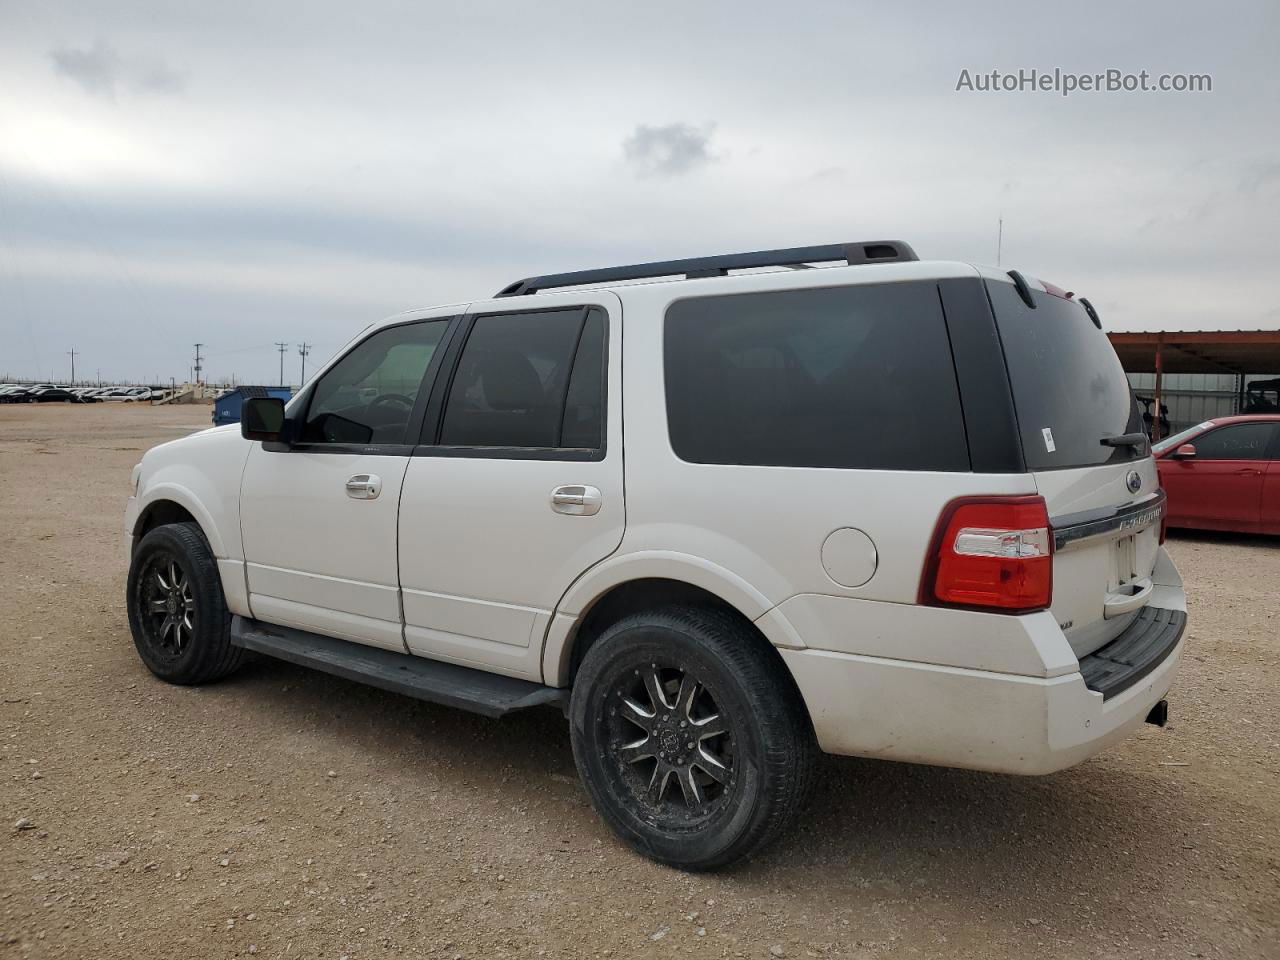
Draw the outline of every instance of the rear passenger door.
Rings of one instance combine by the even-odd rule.
[[[621,397],[621,303],[612,293],[504,299],[473,305],[447,353],[422,433],[406,474],[399,517],[399,565],[407,646],[412,653],[540,681],[542,640],[556,603],[577,576],[618,548],[624,528]]]

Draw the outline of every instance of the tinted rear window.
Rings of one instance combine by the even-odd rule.
[[[1004,350],[1027,467],[1030,471],[1078,467],[1137,459],[1147,454],[1142,448],[1104,446],[1101,438],[1142,431],[1142,421],[1118,357],[1104,332],[1095,326],[1079,303],[1033,290],[1036,309],[1027,308],[1011,283],[995,281],[987,284]]]
[[[450,390],[441,425],[441,444],[453,446],[536,449],[601,448],[602,440],[605,314],[600,308],[480,315],[466,340]]]
[[[701,463],[912,470],[968,471],[969,463],[954,366],[935,283],[899,283],[698,298],[676,302],[667,310],[664,335],[665,381],[670,440],[678,457]]]

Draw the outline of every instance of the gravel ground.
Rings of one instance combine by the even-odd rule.
[[[615,842],[588,806],[573,769],[566,723],[550,709],[492,721],[362,687],[282,663],[258,659],[227,682],[204,688],[169,687],[149,676],[132,649],[123,602],[125,560],[120,528],[129,471],[144,448],[208,424],[208,407],[105,406],[0,406],[0,925],[0,956],[115,957],[670,957],[1280,957],[1280,646],[1280,541],[1227,536],[1172,536],[1170,546],[1192,596],[1192,645],[1171,696],[1172,719],[1065,773],[1031,779],[830,757],[814,804],[801,827],[753,862],[717,875],[686,876],[643,860]]]

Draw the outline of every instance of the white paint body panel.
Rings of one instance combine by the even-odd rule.
[[[1055,553],[1052,611],[1059,624],[1071,624],[1064,629],[1077,655],[1087,655],[1111,640],[1132,622],[1137,613],[1106,620],[1102,606],[1107,593],[1134,577],[1150,578],[1159,547],[1159,524],[1153,524],[1135,534],[1118,534],[1073,544]],[[1148,456],[1144,460],[1086,468],[1037,472],[1033,476],[1038,490],[1045,499],[1051,519],[1098,508],[1125,505],[1151,496],[1160,488],[1154,459]],[[1137,569],[1125,571],[1117,569],[1123,554],[1116,545],[1125,536],[1132,536],[1134,549],[1130,564]],[[1137,472],[1143,482],[1139,490],[1132,494],[1124,484],[1129,472]]]
[[[126,504],[125,537],[131,544],[137,523],[147,509],[160,501],[172,501],[187,510],[201,527],[217,560],[229,609],[236,614],[249,615],[243,571],[243,547],[240,531],[239,485],[244,465],[252,444],[240,437],[239,428],[227,426],[208,429],[154,447],[146,452],[138,468],[139,488]]]
[[[1152,707],[1168,693],[1187,643],[1186,639],[1153,671],[1136,684],[1108,700],[1085,686],[1070,646],[1047,612],[1023,617],[978,616],[1003,622],[997,643],[983,645],[983,631],[958,623],[952,638],[960,651],[975,643],[988,658],[1001,646],[1026,665],[1031,647],[1047,658],[1043,675],[951,665],[824,650],[779,651],[802,692],[822,748],[827,752],[1018,774],[1045,774],[1077,764],[1140,728]],[[1175,609],[1185,608],[1181,582],[1162,548],[1154,576],[1165,585],[1160,605]],[[911,634],[905,632],[896,639],[911,645]],[[1060,669],[1048,669],[1055,658]]]
[[[395,650],[403,650],[396,548],[398,501],[409,457],[291,451],[272,452],[255,443],[245,468],[241,499],[241,517],[250,606],[255,618]],[[352,499],[345,490],[347,480],[362,473],[380,476],[383,490],[375,500]]]

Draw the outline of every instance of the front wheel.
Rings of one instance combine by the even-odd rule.
[[[571,736],[576,764],[595,808],[622,839],[649,857],[685,870],[713,869],[750,856],[793,822],[812,784],[818,751],[805,708],[785,669],[764,639],[728,613],[692,607],[635,615],[613,625],[589,648],[574,683],[571,705]]]
[[[202,532],[193,522],[162,525],[145,534],[133,553],[128,579],[127,604],[130,627],[139,656],[152,673],[170,683],[188,685],[209,682],[227,675],[239,666],[244,651],[230,643],[230,622],[216,561]]]

